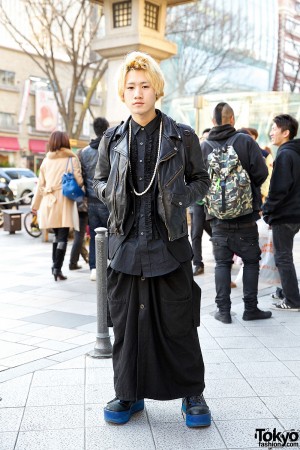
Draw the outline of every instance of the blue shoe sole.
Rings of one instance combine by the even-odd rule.
[[[128,422],[133,414],[143,410],[144,408],[144,400],[142,399],[133,404],[129,410],[121,412],[111,411],[105,408],[104,409],[104,420],[107,422],[118,424],[124,424]]]
[[[186,419],[186,425],[189,427],[203,427],[210,426],[211,424],[211,413],[204,414],[198,415],[192,415],[186,414],[185,408],[183,406],[182,408],[182,413],[185,415]]]

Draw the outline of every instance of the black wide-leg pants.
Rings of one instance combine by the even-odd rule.
[[[113,352],[114,384],[117,397],[123,400],[133,401],[143,398],[166,400],[195,395],[200,395],[204,389],[204,365],[197,330],[200,323],[200,310],[201,290],[193,279],[191,261],[180,264],[179,268],[168,274],[161,276],[149,278],[124,274],[108,268],[108,301],[115,337]]]

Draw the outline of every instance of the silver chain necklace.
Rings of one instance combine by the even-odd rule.
[[[160,151],[162,136],[162,119],[160,123],[159,134],[159,139],[157,153],[157,157],[155,166],[153,174],[149,184],[145,190],[141,192],[140,193],[136,191],[134,187],[133,188],[134,194],[137,196],[141,196],[148,192],[152,185],[155,178],[158,166],[159,160]],[[130,159],[131,145],[131,137],[132,133],[131,126],[131,120],[129,123],[129,166],[131,174],[132,174]]]

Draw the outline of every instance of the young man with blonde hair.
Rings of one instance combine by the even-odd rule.
[[[190,127],[178,124],[155,107],[155,103],[164,93],[164,79],[159,66],[151,56],[140,52],[132,52],[126,56],[120,71],[118,85],[119,95],[131,113],[126,122],[106,131],[99,147],[99,158],[95,173],[94,188],[99,198],[107,205],[109,212],[109,234],[108,303],[114,330],[113,363],[116,398],[109,402],[104,409],[104,419],[109,422],[122,424],[127,422],[133,414],[144,409],[144,399],[169,400],[183,397],[182,410],[186,415],[186,424],[193,427],[211,425],[210,411],[203,397],[204,383],[204,366],[197,331],[200,321],[200,308],[201,290],[193,280],[191,260],[192,253],[187,234],[186,208],[206,194],[209,184],[208,175],[203,165],[198,137]]]

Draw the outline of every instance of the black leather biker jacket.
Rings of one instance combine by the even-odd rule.
[[[157,210],[167,229],[169,242],[186,235],[188,231],[186,215],[186,208],[197,200],[202,199],[205,195],[210,184],[209,177],[204,165],[198,137],[189,126],[176,123],[173,119],[162,113],[163,130],[158,169],[158,187]],[[106,131],[99,145],[99,157],[96,167],[93,186],[97,196],[101,200],[107,205],[109,212],[109,234],[124,235],[124,226],[130,214],[135,214],[131,206],[135,203],[131,200],[134,195],[129,179],[128,130],[129,118],[126,122]]]

